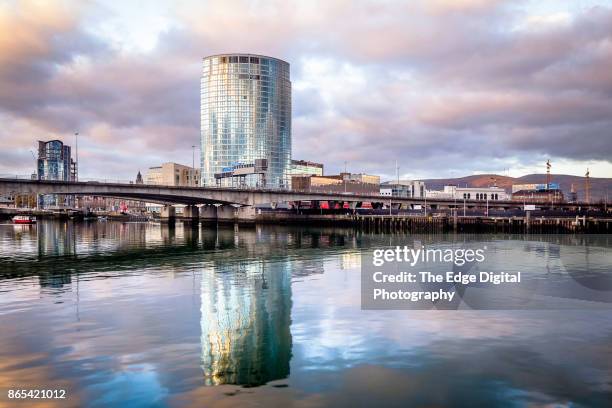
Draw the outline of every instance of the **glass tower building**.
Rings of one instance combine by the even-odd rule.
[[[229,173],[238,166],[253,164],[259,159],[266,159],[267,168],[263,174],[250,174],[242,176],[247,185],[253,187],[286,188],[290,187],[291,149],[291,94],[290,67],[287,62],[271,57],[247,54],[224,54],[204,57],[201,84],[201,168],[202,186],[228,186],[233,184],[232,177],[215,179],[215,174]]]
[[[49,141],[38,141],[37,176],[38,180],[75,181],[75,164],[71,157],[71,148],[59,140],[53,140]],[[39,195],[38,200],[39,207],[43,208],[73,206],[74,202],[73,196],[59,195],[53,194],[51,195]]]

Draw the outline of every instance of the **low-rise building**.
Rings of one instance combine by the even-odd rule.
[[[424,181],[406,180],[401,180],[393,182],[392,181],[381,183],[380,188],[380,195],[383,196],[404,197],[409,198],[421,198],[425,197],[426,187]]]
[[[512,200],[517,201],[526,201],[540,203],[551,203],[555,202],[557,203],[566,201],[564,195],[558,183],[544,183],[542,184],[516,184],[512,186]]]
[[[200,186],[200,171],[199,169],[183,165],[176,163],[170,162],[168,163],[164,163],[160,166],[153,167],[149,168],[145,178],[145,183],[147,184],[173,186],[194,187]]]
[[[427,198],[436,199],[477,200],[488,201],[504,201],[510,199],[503,188],[497,187],[458,187],[454,185],[446,185],[443,191],[431,190],[433,191],[427,191]]]
[[[302,160],[291,160],[291,167],[289,172],[290,176],[323,176],[324,164],[318,163]]]
[[[446,187],[445,190],[427,190],[426,193],[426,197],[432,199],[454,199],[454,197],[453,193],[446,191]]]
[[[362,174],[340,173],[339,175],[319,176],[292,176],[292,189],[296,191],[317,192],[344,193],[375,195],[379,195],[379,186],[380,180],[379,176],[375,176]]]
[[[348,173],[340,173],[339,177],[350,182],[362,183],[365,184],[373,184],[380,185],[380,176],[364,174],[365,173],[354,173],[356,174]],[[336,177],[335,175],[331,177]]]
[[[12,196],[0,196],[0,207],[10,207],[14,206],[15,202],[14,197]]]
[[[560,203],[566,201],[563,192],[559,189],[549,189],[545,190],[520,190],[512,193],[512,201],[523,201],[539,203]]]
[[[559,183],[550,183],[548,184],[542,183],[540,184],[516,184],[512,185],[512,194],[521,191],[541,191],[550,189],[551,190],[556,190],[560,189]]]

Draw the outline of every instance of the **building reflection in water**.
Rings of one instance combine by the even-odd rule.
[[[288,378],[292,343],[290,330],[291,298],[291,266],[288,260],[270,263],[252,260],[220,264],[214,267],[204,269],[202,273],[201,302],[201,331],[202,365],[206,385],[233,384],[247,386],[258,386],[274,380]]]
[[[50,257],[59,257],[74,256],[76,253],[76,231],[73,222],[42,222],[37,225],[37,233],[38,255],[39,259]],[[43,274],[39,274],[39,283],[41,287],[60,289],[72,283],[71,271],[67,270],[62,270],[58,271],[50,269]]]
[[[40,222],[37,226],[38,254],[40,258],[48,256],[63,256],[74,255],[76,252],[76,233],[74,223],[70,222]]]

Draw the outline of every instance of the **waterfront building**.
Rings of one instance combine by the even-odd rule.
[[[453,193],[443,190],[426,190],[426,198],[433,199],[453,199],[454,197]]]
[[[292,189],[296,191],[317,192],[343,193],[343,192],[356,194],[379,195],[380,178],[377,176],[362,174],[340,173],[339,175],[317,176],[292,176]]]
[[[492,186],[494,187],[458,187],[453,185],[444,186],[444,191],[428,190],[426,193],[427,198],[436,199],[477,200],[488,201],[504,201],[509,199],[508,195],[503,188]]]
[[[521,191],[541,191],[550,189],[553,190],[559,190],[560,188],[559,183],[551,183],[547,184],[543,183],[544,184],[516,184],[512,185],[512,194]]]
[[[86,212],[90,211],[92,212],[109,211],[107,212],[139,214],[145,212],[145,202],[141,201],[108,197],[94,196],[87,195],[89,196],[80,196],[77,198],[78,208],[82,209]]]
[[[290,175],[293,176],[311,176],[309,175],[318,176],[323,176],[324,164],[318,163],[302,160],[292,160],[291,162]]]
[[[291,163],[291,94],[290,67],[288,63],[279,59],[265,56],[248,54],[222,54],[204,57],[201,82],[201,184],[208,186],[218,185],[214,175],[241,164],[252,164],[259,159],[267,159],[267,169],[264,178],[257,174],[246,175],[245,182],[248,186],[258,186],[261,179],[265,180],[265,187],[289,188]],[[232,180],[229,178],[221,180],[222,185],[231,185]]]
[[[558,183],[551,183],[543,184],[518,184],[512,185],[512,200],[517,201],[526,201],[542,203],[565,202],[565,197]],[[570,198],[575,201],[575,197],[571,196]]]
[[[75,181],[76,165],[74,161],[71,157],[71,147],[58,140],[53,140],[49,141],[38,141],[37,180]],[[74,196],[50,194],[52,195],[38,195],[38,205],[42,208],[53,208],[72,207],[74,204]]]
[[[12,195],[8,195],[6,196],[0,196],[0,207],[10,207],[15,205],[15,197]]]
[[[522,190],[516,191],[512,193],[512,201],[525,201],[539,203],[560,203],[565,202],[565,198],[562,190],[558,189],[551,189],[533,190]]]
[[[10,194],[0,196],[0,207],[28,208],[35,208],[37,205],[37,194]]]
[[[195,168],[171,162],[161,164],[161,166],[149,167],[145,180],[146,184],[171,186],[196,187],[200,185],[200,170]]]
[[[425,183],[421,181],[411,180],[401,180],[397,181],[389,181],[380,184],[380,195],[383,196],[403,197],[410,198],[424,198],[426,189]]]
[[[345,180],[352,182],[367,184],[373,184],[380,185],[380,176],[364,174],[365,173],[358,173],[354,174],[348,173],[340,173],[340,177]],[[331,176],[334,177],[336,176]]]

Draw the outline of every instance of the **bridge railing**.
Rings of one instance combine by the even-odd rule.
[[[26,180],[31,180],[36,179],[35,175],[29,174],[30,175],[20,174],[1,174],[0,172],[0,178],[7,179]]]
[[[78,181],[81,182],[99,183],[126,184],[135,184],[135,181],[131,180],[126,180],[106,178],[88,178],[80,177]],[[4,174],[0,173],[0,179],[28,180],[37,180],[36,174],[25,175],[27,174]]]
[[[93,178],[86,178],[80,177],[78,181],[80,182],[97,183],[121,184],[136,184],[134,180],[111,179]]]

